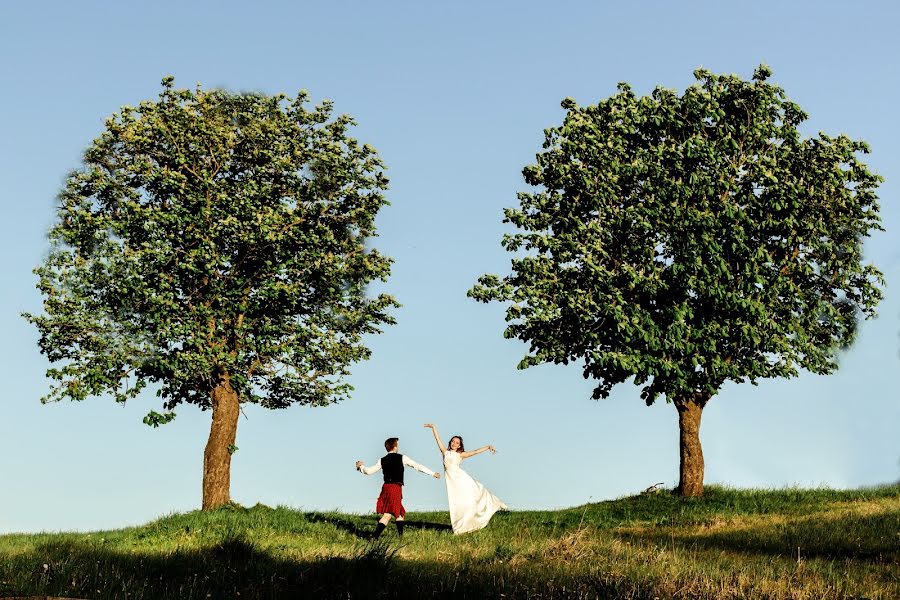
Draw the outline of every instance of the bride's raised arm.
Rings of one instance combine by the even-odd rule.
[[[438,447],[442,454],[443,455],[446,450],[440,438],[436,428],[433,424],[429,423],[425,423],[424,427],[431,429],[435,440]]]

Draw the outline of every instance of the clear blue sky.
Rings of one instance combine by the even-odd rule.
[[[525,346],[502,338],[503,308],[474,303],[464,295],[480,273],[507,273],[509,258],[500,247],[502,209],[514,204],[522,169],[540,148],[543,128],[561,122],[564,96],[586,105],[611,94],[620,80],[647,94],[657,84],[684,90],[697,67],[749,76],[760,61],[772,66],[776,82],[811,115],[807,132],[847,133],[871,143],[870,166],[887,179],[880,192],[885,232],[869,241],[866,255],[886,273],[887,289],[879,320],[867,324],[836,375],[728,387],[707,406],[702,427],[707,482],[744,486],[822,485],[852,487],[896,481],[900,472],[900,211],[897,200],[900,183],[900,45],[896,30],[900,15],[895,2],[384,2],[7,2],[0,11],[0,183],[3,292],[0,296],[0,532],[114,528],[199,506],[202,456],[210,415],[185,406],[173,423],[154,431],[140,420],[158,401],[150,395],[121,408],[108,398],[43,406],[46,364],[20,311],[41,308],[32,270],[47,252],[46,235],[63,178],[117,107],[157,97],[161,77],[172,73],[179,85],[294,93],[303,87],[358,119],[355,136],[377,147],[389,167],[391,204],[379,217],[378,247],[397,260],[388,288],[405,306],[396,312],[399,324],[371,341],[374,357],[354,370],[355,397],[339,406],[268,411],[249,406],[239,424],[231,493],[236,502],[364,512],[372,509],[380,481],[354,472],[353,461],[380,457],[384,437],[400,436],[402,451],[436,470],[440,459],[423,422],[435,421],[445,437],[459,432],[472,447],[492,442],[501,452],[468,460],[468,469],[514,509],[562,507],[634,493],[655,482],[675,483],[678,471],[676,410],[663,401],[647,409],[633,386],[623,385],[606,401],[594,402],[577,366],[515,370]],[[409,509],[446,508],[444,484],[412,473],[406,492]]]

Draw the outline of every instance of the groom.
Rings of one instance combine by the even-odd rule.
[[[404,481],[404,466],[408,466],[418,471],[432,476],[439,480],[440,475],[421,465],[406,456],[399,454],[399,441],[397,437],[387,438],[384,444],[387,454],[370,467],[366,467],[362,461],[356,461],[356,469],[366,475],[371,475],[379,470],[383,470],[384,483],[376,504],[376,512],[382,515],[378,523],[373,538],[378,538],[387,526],[392,516],[396,519],[397,534],[402,537],[405,523],[405,509],[402,504],[402,488]]]

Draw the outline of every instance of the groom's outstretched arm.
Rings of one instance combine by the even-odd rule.
[[[417,463],[404,454],[403,456],[403,464],[416,470],[431,476],[439,480],[440,475],[424,466]]]
[[[382,469],[381,459],[379,459],[374,465],[370,467],[366,467],[362,461],[357,461],[356,466],[357,470],[366,475],[370,475]]]

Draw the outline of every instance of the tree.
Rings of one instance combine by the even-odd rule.
[[[530,349],[518,367],[583,360],[583,377],[597,380],[593,398],[607,397],[612,387],[633,377],[648,406],[662,395],[678,409],[680,433],[680,494],[690,496],[702,495],[704,466],[699,434],[702,410],[726,381],[757,383],[758,379],[797,376],[799,368],[825,375],[837,369],[836,351],[854,341],[859,316],[872,317],[881,295],[882,274],[873,266],[863,264],[862,239],[880,228],[876,190],[880,180],[858,158],[870,148],[843,135],[802,138],[797,126],[808,116],[768,79],[771,70],[760,65],[751,81],[696,70],[697,83],[680,94],[659,87],[649,96],[638,98],[627,84],[619,84],[617,93],[594,106],[580,107],[570,98],[561,103],[567,114],[561,126],[549,128],[536,164],[522,170],[526,183],[538,189],[518,195],[520,207],[505,210],[505,220],[521,231],[503,237],[503,248],[514,253],[511,275],[483,275],[468,294],[478,300],[507,302],[505,336],[529,342]]]
[[[123,404],[152,384],[163,401],[163,412],[151,411],[143,421],[155,427],[174,419],[176,406],[186,402],[213,411],[204,459],[202,508],[211,509],[230,501],[230,467],[241,403],[253,403],[276,410],[293,404],[322,406],[347,398],[352,388],[345,380],[350,365],[371,355],[362,338],[395,321],[387,312],[397,303],[389,294],[367,297],[367,284],[389,276],[391,260],[367,246],[388,183],[376,150],[349,137],[350,116],[333,116],[328,100],[310,109],[305,91],[295,97],[175,89],[169,76],[157,101],[124,108],[106,121],[105,129],[86,151],[83,167],[70,174],[60,195],[57,219],[50,233],[51,252],[37,270],[45,315],[24,314],[40,330],[40,349],[55,365],[47,371],[54,384],[43,401],[76,400],[107,393]]]

